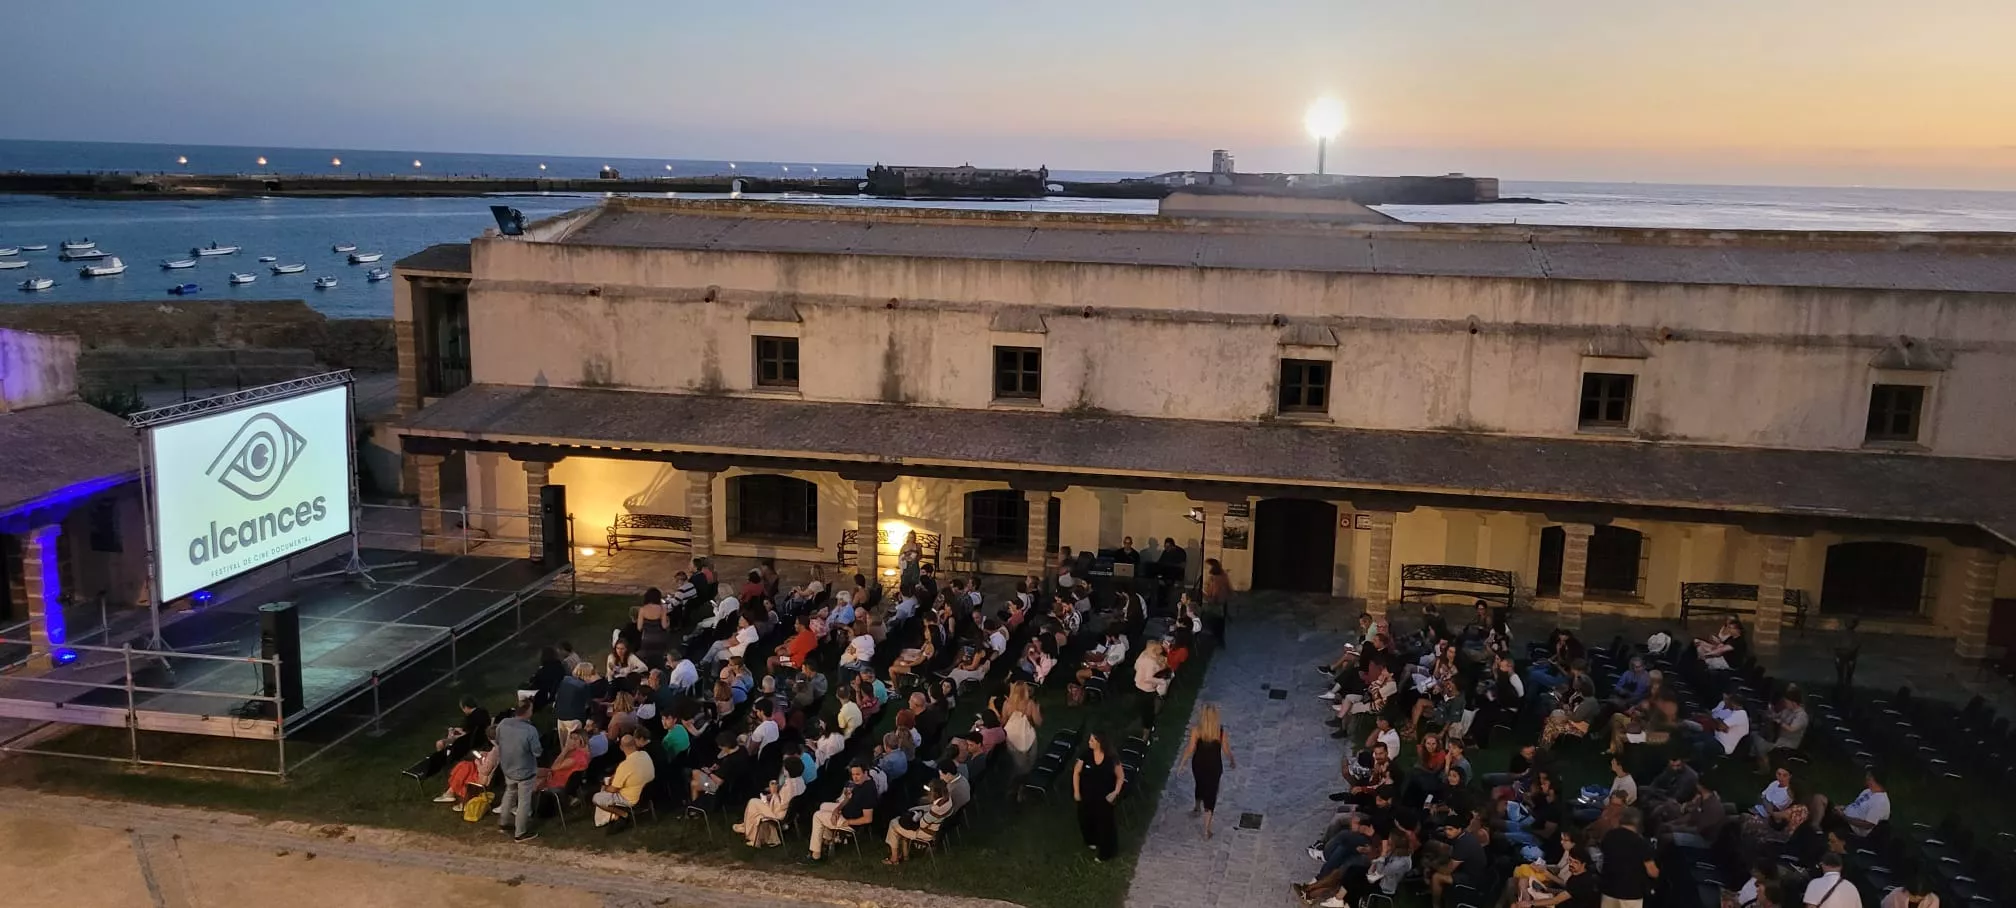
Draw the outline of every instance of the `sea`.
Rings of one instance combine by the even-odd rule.
[[[494,224],[488,206],[507,203],[531,220],[596,203],[600,194],[523,194],[456,198],[281,198],[98,200],[0,194],[0,248],[47,243],[49,250],[18,254],[30,267],[0,271],[0,303],[139,300],[171,300],[168,287],[195,282],[199,299],[301,299],[333,317],[382,317],[391,314],[392,281],[372,283],[333,246],[355,244],[361,252],[383,252],[382,266],[435,243],[466,241]],[[2016,193],[1987,191],[1504,181],[1501,196],[1539,199],[1543,202],[1442,206],[1383,206],[1383,212],[1408,222],[1835,231],[2016,232]],[[0,172],[113,172],[426,174],[588,178],[611,166],[627,176],[682,175],[822,176],[861,174],[867,165],[832,162],[726,161],[479,154],[348,149],[308,149],[0,140]],[[792,203],[938,207],[1047,212],[1154,213],[1153,201],[1077,199],[912,201],[752,194],[743,197]],[[61,241],[87,238],[129,265],[119,277],[81,279],[77,264],[56,261]],[[160,264],[211,243],[244,247],[235,255],[201,258],[194,269],[165,271]],[[1139,172],[1052,170],[1058,180],[1108,180],[1147,175]],[[257,257],[308,265],[301,274],[275,276]],[[57,285],[40,293],[14,290],[30,275],[54,278]],[[235,270],[257,274],[254,284],[230,285],[227,276]],[[336,287],[318,290],[312,284],[318,276],[336,277]],[[721,196],[679,192],[681,199]]]

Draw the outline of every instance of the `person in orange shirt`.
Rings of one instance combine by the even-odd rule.
[[[776,648],[775,653],[768,661],[768,671],[775,673],[779,667],[799,668],[805,665],[806,661],[818,645],[818,638],[811,628],[809,615],[802,614],[796,618],[797,629],[795,634],[783,644]]]

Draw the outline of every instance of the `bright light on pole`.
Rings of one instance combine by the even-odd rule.
[[[1305,114],[1304,125],[1309,135],[1318,142],[1317,174],[1325,173],[1327,143],[1341,133],[1346,126],[1347,114],[1343,102],[1327,97],[1312,102]]]

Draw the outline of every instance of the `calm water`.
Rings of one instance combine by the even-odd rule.
[[[95,201],[0,195],[0,247],[47,243],[50,251],[23,254],[32,267],[0,272],[0,303],[171,299],[166,288],[187,281],[203,287],[197,298],[302,299],[333,316],[386,316],[391,312],[391,282],[367,283],[364,266],[351,266],[329,247],[340,242],[385,253],[383,265],[434,243],[463,241],[493,225],[487,206],[504,202],[534,219],[593,203],[594,197],[559,195],[442,199],[312,199],[282,198],[152,201]],[[1547,199],[1557,205],[1387,206],[1387,213],[1409,221],[1731,229],[1933,231],[2016,231],[2016,193],[1925,190],[1506,182],[1502,194]],[[747,173],[762,175],[860,173],[861,164],[675,161],[339,150],[0,141],[0,170],[174,170],[177,155],[189,156],[192,172],[251,171],[262,153],[277,172],[330,172],[329,159],[342,158],[344,172],[411,173],[414,158],[430,173],[537,175],[542,162],[551,176],[589,177],[607,163],[635,176],[672,165],[674,174]],[[1064,212],[1153,213],[1154,202],[1074,199],[922,202],[796,197],[779,200],[810,204],[891,205]],[[55,259],[60,241],[85,235],[126,262],[130,271],[117,278],[80,279],[77,265]],[[211,242],[246,247],[239,255],[202,259],[194,270],[161,271],[160,262]],[[255,260],[263,254],[310,266],[302,275],[275,276]],[[29,293],[14,289],[31,274],[59,281],[49,292]],[[1138,174],[1058,170],[1063,179],[1114,179]],[[233,287],[225,280],[231,271],[254,271],[257,283]],[[318,275],[337,276],[339,287],[319,292],[311,284]]]

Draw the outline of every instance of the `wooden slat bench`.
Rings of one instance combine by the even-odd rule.
[[[611,553],[619,551],[623,542],[663,542],[678,551],[691,551],[691,522],[690,517],[641,513],[625,513],[617,515],[613,525],[607,527],[607,548]]]
[[[1758,585],[1712,582],[1688,582],[1681,584],[1679,617],[1683,623],[1695,615],[1753,617],[1757,612]],[[1783,595],[1784,620],[1796,628],[1804,630],[1809,607],[1805,590],[1786,588]]]

